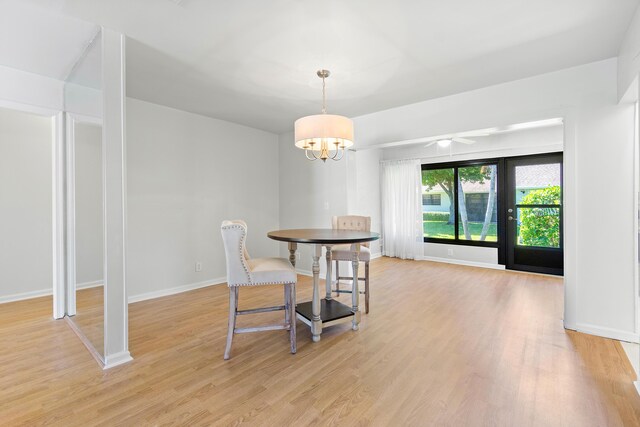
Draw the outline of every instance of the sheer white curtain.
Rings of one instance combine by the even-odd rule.
[[[382,209],[383,255],[405,259],[421,259],[423,255],[422,203],[421,162],[417,160],[400,160],[383,162],[381,182],[382,190]]]

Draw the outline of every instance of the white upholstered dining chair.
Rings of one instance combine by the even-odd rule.
[[[364,231],[370,232],[371,226],[371,217],[365,216],[360,216],[351,215],[347,216],[332,216],[332,228],[341,230]],[[353,280],[353,277],[347,276],[341,277],[339,273],[339,261],[347,261],[351,262],[352,258],[351,245],[346,244],[332,246],[331,258],[335,263],[336,286],[335,291],[338,295],[341,293],[351,293],[351,290],[344,290],[340,289],[340,279]],[[362,243],[359,254],[359,261],[365,264],[365,277],[357,279],[365,282],[365,290],[359,292],[365,295],[365,313],[369,313],[369,299],[370,294],[369,283],[369,264],[371,256],[369,243]]]
[[[221,229],[226,255],[227,283],[230,291],[228,332],[224,359],[229,360],[234,333],[242,333],[285,329],[289,331],[290,348],[291,354],[296,353],[296,293],[295,289],[297,278],[295,270],[289,261],[283,258],[250,258],[245,245],[247,230],[246,222],[239,220],[223,221]],[[284,305],[246,310],[238,310],[238,297],[241,286],[284,285]],[[236,328],[236,321],[237,315],[253,314],[279,310],[285,310],[285,320],[283,324],[246,328]]]

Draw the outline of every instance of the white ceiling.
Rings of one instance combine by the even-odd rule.
[[[127,34],[128,95],[138,98],[279,133],[292,129],[294,119],[303,115],[320,112],[321,84],[314,71],[327,67],[333,72],[328,82],[328,112],[354,116],[608,58],[616,55],[623,36],[638,4],[638,0],[374,0],[271,0],[134,0],[28,0],[33,4],[66,15],[101,24]],[[18,29],[29,38],[34,29]],[[0,44],[0,63],[7,48]]]
[[[99,29],[97,25],[79,19],[61,15],[54,12],[33,6],[24,1],[0,0],[0,65],[6,66],[54,78],[63,81],[68,78],[76,64]]]

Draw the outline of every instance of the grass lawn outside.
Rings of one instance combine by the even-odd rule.
[[[447,224],[447,221],[423,221],[423,227],[424,237],[448,239],[455,239],[455,228],[453,224]],[[471,235],[471,240],[480,240],[483,224],[482,222],[468,222]],[[489,242],[497,242],[497,223],[491,223],[485,240]],[[461,223],[459,233],[460,239],[465,239]]]

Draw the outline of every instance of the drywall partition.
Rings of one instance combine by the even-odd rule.
[[[278,243],[267,238],[267,232],[279,228],[278,209],[278,172],[280,163],[286,168],[291,166],[278,156],[277,135],[259,130],[130,98],[127,103],[127,215],[128,229],[127,252],[127,276],[130,301],[137,301],[226,281],[225,255],[220,232],[221,222],[226,219],[244,219],[248,224],[247,246],[251,257],[277,256]]]
[[[0,108],[0,219],[0,302],[46,295],[50,295],[52,291],[52,129],[53,124],[50,117]]]
[[[637,341],[633,275],[633,255],[632,216],[622,217],[608,222],[606,212],[592,207],[594,192],[606,193],[616,210],[629,211],[633,200],[632,176],[633,120],[633,107],[617,104],[616,58],[595,63],[375,113],[354,119],[360,146],[374,146],[381,143],[558,117],[564,117],[565,235],[565,327],[619,339]],[[368,179],[358,174],[358,180]]]
[[[106,369],[132,360],[128,350],[128,310],[125,268],[125,240],[126,232],[125,211],[126,190],[125,123],[125,37],[120,33],[103,28],[102,32],[103,38],[102,64],[103,76],[103,126],[104,196],[104,249],[105,263],[104,268],[105,294],[104,320],[105,332],[104,365]]]

